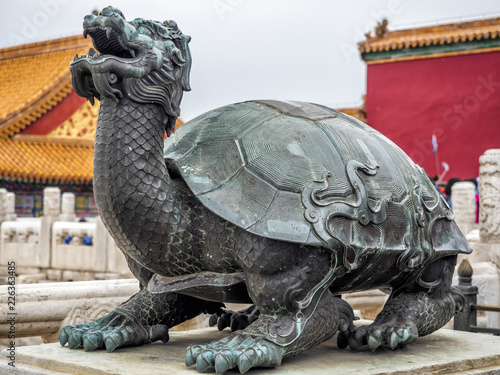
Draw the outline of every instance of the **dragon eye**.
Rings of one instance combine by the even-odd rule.
[[[153,35],[152,31],[149,28],[142,26],[138,28],[137,32],[141,34],[148,35],[150,37],[154,36]]]

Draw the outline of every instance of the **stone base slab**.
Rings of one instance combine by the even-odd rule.
[[[339,350],[336,345],[336,339],[330,340],[296,357],[285,360],[281,366],[273,369],[258,368],[250,370],[249,375],[336,374],[391,375],[412,374],[468,374],[483,375],[500,374],[500,337],[443,329],[428,336],[420,338],[414,343],[403,349],[392,350],[384,348],[380,348],[374,352],[367,349],[359,351]],[[0,357],[0,373],[31,375],[62,374],[102,375],[107,374],[123,375],[134,374],[162,375],[166,374],[187,375],[199,374],[194,367],[187,368],[184,363],[185,350],[189,344],[204,344],[228,335],[228,331],[219,332],[214,328],[209,328],[184,332],[172,332],[170,342],[166,344],[156,343],[139,347],[117,349],[113,354],[105,351],[87,352],[80,350],[71,350],[58,344],[46,344],[35,346],[16,348],[16,368],[8,367],[5,349]],[[229,375],[235,375],[240,373],[234,369],[226,373]]]

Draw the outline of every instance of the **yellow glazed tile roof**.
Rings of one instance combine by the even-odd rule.
[[[17,134],[53,108],[57,112],[57,106],[72,90],[70,79],[69,64],[75,54],[87,53],[91,42],[77,36],[2,49],[0,49],[0,178],[26,182],[71,183],[90,183],[92,179],[93,157],[93,144],[99,108],[99,101],[92,107],[87,100],[67,119],[45,136]],[[178,118],[176,128],[183,124]]]
[[[71,117],[46,136],[18,135],[9,139],[0,139],[0,177],[25,182],[36,182],[75,183],[79,184],[92,182],[94,141],[99,102],[92,106],[87,100]],[[183,124],[179,118],[176,123],[176,128]]]
[[[387,22],[380,23],[377,28],[374,37],[367,33],[367,40],[359,43],[358,44],[360,52],[364,53],[386,51],[410,48],[435,46],[455,43],[476,41],[484,39],[494,39],[500,37],[500,17],[484,20],[445,24],[441,25],[394,31],[386,30]]]
[[[73,144],[55,143],[37,136],[31,137],[23,135],[22,139],[0,139],[0,177],[25,182],[31,182],[36,181],[62,183],[60,182],[79,183],[91,183],[92,177],[93,147],[89,144]],[[25,142],[24,138],[33,138]]]
[[[86,53],[91,45],[90,38],[86,41],[81,35],[2,49],[0,51],[0,139],[12,136],[28,126],[52,108],[71,92],[69,64],[76,53],[81,54]]]
[[[90,183],[92,180],[94,140],[99,106],[99,101],[93,106],[86,100],[74,114],[46,136],[18,135],[9,139],[0,139],[0,178],[8,178],[19,181],[30,182],[36,181],[49,182]],[[176,128],[183,124],[182,120],[177,119]]]

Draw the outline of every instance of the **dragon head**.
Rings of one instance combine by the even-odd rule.
[[[166,112],[165,121],[167,133],[173,130],[176,119],[179,115],[179,108],[183,93],[190,90],[189,77],[191,58],[188,45],[190,37],[182,33],[174,21],[159,22],[138,18],[128,22],[120,10],[111,6],[103,9],[97,16],[91,15],[85,16],[83,24],[85,38],[91,36],[95,49],[89,49],[88,55],[76,56],[70,65],[73,87],[76,93],[94,103],[94,98],[109,97],[118,103],[126,95],[129,99],[141,103],[155,103],[161,105]]]

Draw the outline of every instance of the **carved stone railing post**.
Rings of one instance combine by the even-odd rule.
[[[480,193],[480,237],[482,243],[500,243],[500,217],[499,213],[500,203],[500,149],[491,149],[486,151],[480,158],[480,179],[479,183]]]
[[[17,220],[17,216],[15,212],[15,193],[11,192],[6,193],[5,202],[5,220],[8,221],[13,221]]]
[[[6,220],[5,218],[6,216],[6,205],[5,201],[6,201],[7,190],[4,188],[0,188],[0,223]]]
[[[46,218],[47,216],[54,217],[59,217],[60,213],[61,201],[61,192],[60,188],[56,187],[46,187],[43,192],[43,213]]]
[[[455,287],[461,291],[465,298],[464,308],[463,313],[456,315],[454,319],[454,330],[470,331],[470,326],[477,326],[477,320],[476,311],[473,310],[472,306],[476,304],[477,300],[478,289],[477,286],[472,285],[472,279],[473,269],[467,259],[464,259],[461,263],[458,269],[459,283]]]
[[[479,227],[480,241],[474,244],[474,251],[470,258],[471,263],[486,262],[490,262],[496,265],[500,269],[500,165],[500,149],[491,149],[486,151],[479,159],[480,163],[480,167],[479,171],[480,175],[479,186],[480,205],[479,212]]]
[[[469,233],[469,241],[472,246],[474,251],[467,257],[474,268],[474,284],[480,289],[477,298],[479,305],[500,306],[500,186],[500,149],[489,149],[479,159],[480,164],[479,175],[479,234],[474,241],[470,240],[475,238]],[[487,312],[478,316],[478,322],[479,326],[500,327],[500,314]]]
[[[452,193],[451,197],[452,201],[452,209],[455,217],[455,221],[460,229],[465,235],[476,227],[475,221],[476,217],[476,186],[471,182],[465,181],[455,183],[452,187]]]
[[[76,194],[67,192],[62,194],[61,213],[59,219],[61,221],[76,221],[77,218],[75,212],[75,195]]]
[[[44,189],[43,196],[43,212],[44,214],[41,223],[40,244],[41,252],[40,267],[50,267],[51,242],[52,224],[54,221],[58,220],[60,214],[61,190],[57,187],[48,187]]]

